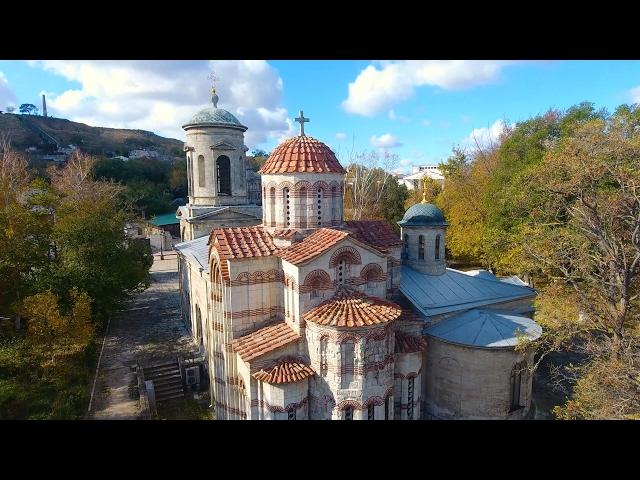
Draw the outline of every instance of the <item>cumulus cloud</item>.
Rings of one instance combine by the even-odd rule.
[[[633,88],[629,91],[632,103],[640,103],[640,86],[637,87]]]
[[[506,66],[516,62],[510,61],[424,60],[412,61],[387,61],[369,65],[348,85],[348,98],[342,102],[342,106],[347,112],[367,116],[372,116],[412,96],[416,87],[427,86],[433,86],[448,90],[462,89],[489,83],[497,79],[501,70]]]
[[[249,128],[246,134],[246,143],[250,148],[269,139],[280,139],[291,134],[294,130],[287,111],[282,105],[283,82],[276,69],[264,61],[209,61],[205,60],[171,61],[112,61],[108,60],[88,61],[57,61],[48,60],[29,62],[35,68],[42,68],[79,83],[81,88],[70,89],[61,93],[47,92],[48,107],[54,115],[97,126],[151,130],[158,134],[180,139],[186,138],[180,126],[188,121],[196,112],[211,105],[209,73],[213,70],[218,78],[217,92],[220,98],[218,107],[228,110]]]
[[[347,137],[346,133],[341,132],[337,132],[335,136],[337,140],[343,140],[347,138]]]
[[[6,110],[6,106],[15,106],[17,101],[16,95],[10,87],[7,79],[3,72],[0,72],[0,110]]]
[[[483,148],[487,147],[498,140],[501,134],[507,127],[506,123],[501,119],[497,119],[490,127],[486,127],[473,129],[471,133],[463,140],[462,144],[466,147],[474,148],[478,145]],[[511,124],[510,127],[515,126],[515,124]]]
[[[373,135],[370,139],[370,143],[375,147],[382,148],[393,148],[401,146],[403,144],[393,135],[388,133],[378,136]]]

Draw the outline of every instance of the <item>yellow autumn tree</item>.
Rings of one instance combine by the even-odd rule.
[[[60,358],[76,354],[82,351],[91,339],[93,334],[93,326],[91,320],[91,307],[89,295],[74,288],[70,293],[69,307],[64,309],[58,296],[50,291],[26,297],[23,303],[23,315],[28,319],[27,340],[33,353],[40,358],[43,366],[55,366]]]

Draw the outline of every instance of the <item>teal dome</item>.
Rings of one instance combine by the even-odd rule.
[[[433,204],[425,203],[418,203],[409,208],[406,212],[402,220],[398,222],[399,225],[404,226],[447,226],[444,215],[440,209]]]
[[[247,127],[241,124],[235,116],[226,110],[212,107],[201,110],[192,119],[182,126],[184,128],[203,125],[208,126],[226,126],[241,129],[246,132]]]

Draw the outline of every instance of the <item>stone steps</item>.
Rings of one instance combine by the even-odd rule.
[[[177,360],[155,364],[144,368],[144,372],[145,380],[149,380],[153,381],[156,400],[157,403],[171,399],[179,398],[184,396],[184,390],[182,378]]]

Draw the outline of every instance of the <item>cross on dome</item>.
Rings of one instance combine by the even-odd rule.
[[[209,75],[209,78],[212,82],[212,95],[211,99],[215,109],[216,107],[217,109],[217,104],[219,100],[219,98],[216,92],[216,82],[218,79],[213,72]]]
[[[300,110],[299,115],[300,113],[300,117],[295,118],[294,120],[299,123],[300,123],[300,134],[301,136],[305,136],[304,129],[304,123],[310,122],[310,118],[305,118],[302,110]]]

